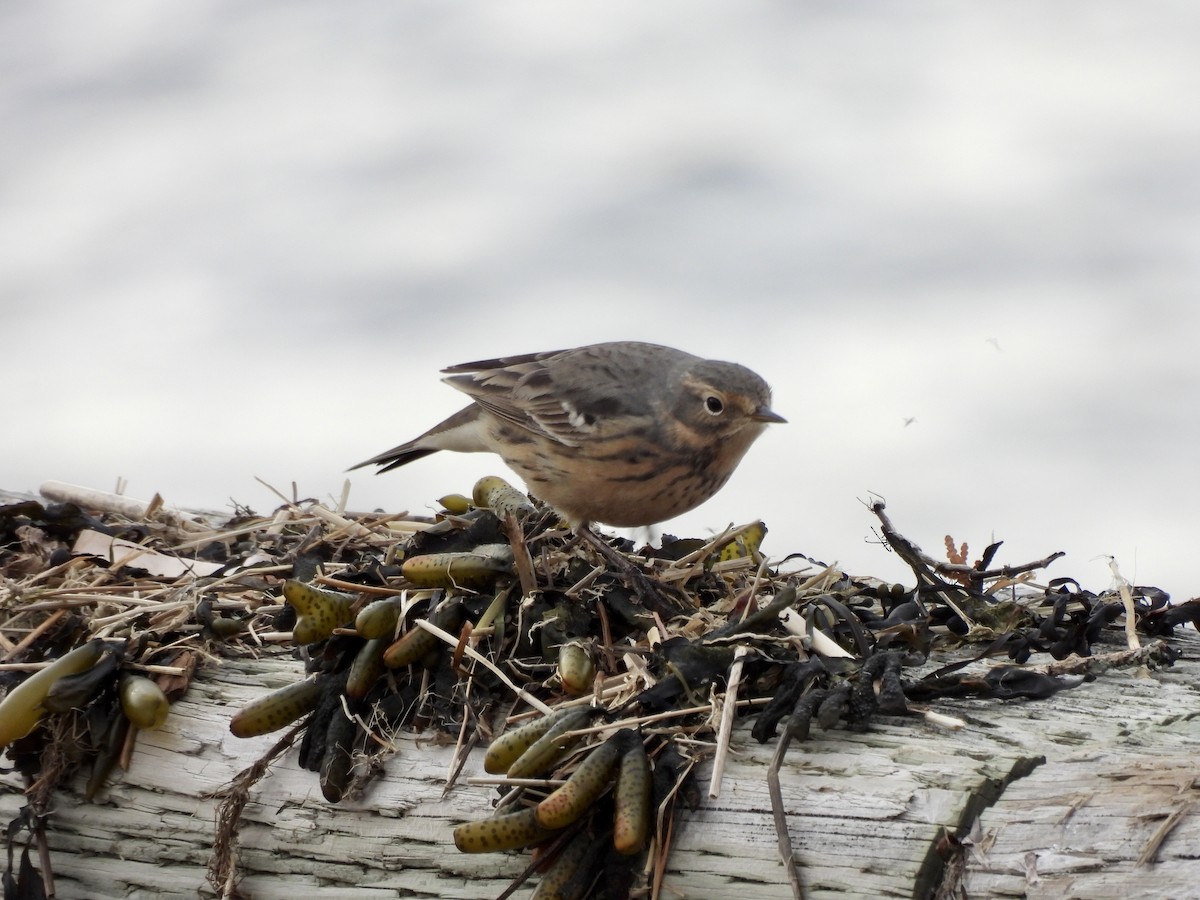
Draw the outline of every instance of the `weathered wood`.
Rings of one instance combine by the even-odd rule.
[[[938,887],[945,866],[936,849],[941,831],[975,828],[976,844],[968,847],[963,882],[972,897],[1197,897],[1200,864],[1193,858],[1200,824],[1192,813],[1200,745],[1197,638],[1182,639],[1194,656],[1151,676],[1120,670],[1043,701],[969,701],[942,704],[939,711],[966,718],[968,727],[952,732],[915,718],[879,720],[866,732],[816,732],[812,740],[792,747],[781,775],[789,826],[808,897],[923,897]],[[243,895],[254,898],[353,897],[429,896],[463,898],[494,898],[527,863],[526,853],[462,855],[453,848],[452,825],[488,813],[493,791],[463,784],[441,797],[451,750],[428,741],[407,740],[382,777],[360,801],[332,806],[321,797],[315,774],[298,769],[294,749],[254,788],[240,836]],[[66,793],[49,825],[59,898],[138,895],[193,897],[210,892],[204,880],[214,833],[214,802],[203,796],[228,782],[276,740],[274,736],[240,740],[227,732],[230,714],[253,697],[299,677],[299,662],[279,658],[224,662],[197,681],[160,732],[142,733],[131,769],[93,805]],[[710,898],[782,898],[792,896],[778,855],[765,775],[773,745],[758,746],[739,726],[720,798],[684,815],[671,861],[667,895]],[[17,776],[7,775],[0,814],[7,821],[22,805]],[[1178,813],[1154,860],[1138,866],[1138,859],[1172,812]],[[463,774],[482,773],[478,753]]]
[[[1114,900],[1200,897],[1200,866],[1196,849],[1200,844],[1200,819],[1195,814],[1199,800],[1196,710],[1190,709],[1183,720],[1162,722],[1142,734],[1130,733],[1123,742],[1102,748],[1083,748],[1060,759],[1052,760],[1012,786],[981,819],[982,845],[972,862],[965,881],[970,896],[1035,898],[1086,897],[1095,900]]]

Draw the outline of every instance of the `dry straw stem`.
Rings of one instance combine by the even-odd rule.
[[[463,647],[463,652],[473,660],[487,668],[503,683],[527,703],[545,714],[551,713],[551,707],[538,698],[518,686],[498,667],[472,647],[467,645]],[[429,632],[453,648],[457,648],[460,643],[459,639],[424,619],[418,619],[414,624]]]
[[[735,657],[729,672],[726,691],[721,711],[721,716],[717,739],[717,746],[708,795],[710,799],[717,799],[720,795],[720,788],[723,777],[736,708],[737,693],[740,685],[744,660],[750,653],[749,647],[739,646],[735,652]]]
[[[739,526],[728,525],[725,530],[696,550],[668,564],[667,569],[686,569],[708,558],[713,552],[734,540],[751,529],[758,527],[759,523],[752,522]]]
[[[671,710],[642,716],[626,717],[598,726],[576,729],[566,733],[570,737],[610,733],[623,728],[634,728],[641,727],[645,731],[652,732],[656,729],[647,727],[669,722],[674,719],[684,718],[713,713],[712,704],[707,704]],[[744,710],[767,704],[771,698],[762,697],[735,701],[732,705]],[[555,709],[573,704],[558,704]],[[674,727],[668,733],[677,733]],[[704,730],[708,726],[698,726]]]
[[[21,653],[36,642],[44,633],[52,628],[66,613],[66,609],[58,609],[32,630],[6,653],[4,658],[9,659]]]
[[[1136,613],[1129,581],[1121,574],[1115,557],[1109,557],[1109,566],[1120,594],[1125,610],[1125,633],[1128,646],[1132,651],[1140,648],[1140,640],[1136,632]]]

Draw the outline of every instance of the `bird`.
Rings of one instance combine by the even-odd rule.
[[[787,421],[771,409],[771,389],[760,376],[740,364],[706,359],[667,346],[633,341],[620,341],[460,364],[443,369],[444,381],[469,396],[472,403],[418,437],[356,464],[353,469],[377,464],[380,474],[442,450],[497,453],[524,481],[530,493],[554,508],[573,528],[599,522],[614,527],[638,527],[658,524],[697,507],[723,487],[753,442],[769,424]]]

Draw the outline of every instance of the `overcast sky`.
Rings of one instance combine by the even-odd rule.
[[[748,365],[770,381],[786,425],[772,426],[719,497],[662,528],[688,536],[763,517],[769,554],[804,552],[859,573],[906,581],[906,570],[874,541],[864,499],[882,494],[898,528],[936,555],[947,532],[979,551],[994,538],[1007,541],[996,562],[1014,564],[1066,549],[1049,574],[1107,588],[1111,553],[1127,577],[1187,597],[1197,595],[1200,285],[1200,5],[1190,2],[930,3],[600,2],[111,2],[90,6],[50,0],[0,6],[0,367],[5,387],[0,487],[30,491],[51,478],[109,490],[123,476],[130,495],[189,507],[273,509],[278,500],[253,479],[324,499],[340,493],[346,467],[421,432],[463,404],[437,371],[454,362],[617,339],[645,339]],[[421,511],[504,466],[490,457],[437,455],[385,476],[354,472],[350,506]]]

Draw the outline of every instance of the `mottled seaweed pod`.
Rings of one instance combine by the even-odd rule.
[[[613,840],[614,847],[621,855],[630,855],[640,852],[645,846],[652,820],[651,801],[651,787],[652,783],[650,761],[639,733],[626,730],[625,747],[621,757],[615,792]]]
[[[230,730],[235,736],[245,738],[265,734],[282,728],[314,710],[321,693],[320,684],[315,678],[295,683],[253,700],[231,718]]]
[[[306,644],[322,640],[330,636],[337,627],[347,624],[352,619],[351,612],[353,600],[350,596],[320,589],[312,585],[290,579],[284,583],[284,598],[297,612],[298,618],[293,630],[293,636],[297,643]]]
[[[520,848],[544,841],[555,834],[554,830],[545,828],[538,823],[533,806],[516,812],[473,821],[461,824],[454,829],[454,841],[460,851],[470,853],[499,851]]]
[[[43,702],[50,689],[59,678],[85,671],[99,660],[105,648],[105,643],[97,638],[69,652],[27,678],[8,693],[0,704],[0,750],[12,742],[29,734],[38,723],[45,711]]]
[[[566,782],[541,801],[537,807],[537,822],[544,827],[553,829],[565,827],[583,815],[610,784],[612,774],[620,755],[617,741],[610,739],[594,749],[582,760]]]

